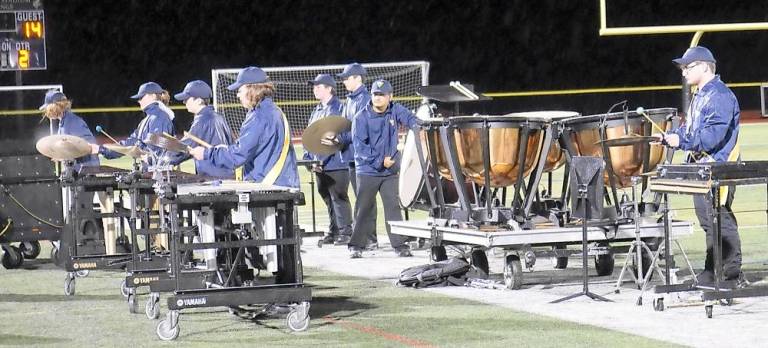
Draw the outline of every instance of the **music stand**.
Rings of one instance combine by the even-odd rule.
[[[572,205],[573,209],[573,216],[582,218],[582,249],[583,289],[581,292],[573,294],[551,302],[549,303],[557,303],[562,302],[582,296],[586,296],[594,300],[609,302],[613,302],[589,291],[588,268],[588,236],[587,231],[588,225],[588,221],[592,219],[593,215],[602,216],[602,194],[603,172],[605,164],[602,158],[598,157],[580,156],[576,156],[571,158],[571,194],[573,201]],[[579,207],[582,207],[579,213]]]

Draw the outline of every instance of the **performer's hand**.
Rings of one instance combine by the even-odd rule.
[[[91,154],[98,154],[100,146],[95,144],[90,144],[91,150]]]
[[[395,161],[390,157],[388,156],[384,158],[383,164],[385,168],[389,168],[393,166],[395,163]]]
[[[204,158],[204,154],[205,148],[201,146],[197,146],[189,150],[190,155],[196,160],[203,160]]]
[[[324,172],[323,171],[323,169],[322,165],[317,164],[313,164],[312,167],[312,171],[318,173]]]
[[[329,134],[331,135],[327,135],[320,140],[322,141],[320,141],[322,145],[331,146],[337,145],[339,142],[335,134]]]

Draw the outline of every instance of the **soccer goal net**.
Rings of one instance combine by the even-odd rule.
[[[267,74],[276,87],[276,93],[274,100],[287,116],[291,130],[293,138],[300,137],[306,127],[311,113],[318,102],[314,97],[312,89],[306,82],[313,79],[318,74],[326,73],[334,76],[342,72],[346,64],[336,65],[277,67],[262,68]],[[412,110],[418,108],[423,99],[416,93],[418,86],[428,85],[429,63],[425,61],[374,63],[361,64],[366,68],[368,74],[363,81],[369,89],[372,82],[378,79],[385,79],[392,83],[394,90],[394,99]],[[235,91],[229,91],[226,87],[235,81],[237,74],[243,69],[218,69],[212,71],[212,81],[214,93],[214,108],[223,115],[234,132],[238,134],[247,112],[241,105]],[[341,82],[337,80],[336,95],[343,101],[348,93]]]

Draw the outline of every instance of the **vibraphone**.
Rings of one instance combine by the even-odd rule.
[[[711,217],[713,229],[711,236],[713,248],[715,278],[714,286],[703,286],[696,283],[678,284],[670,284],[670,280],[667,276],[665,285],[656,286],[655,293],[660,294],[698,290],[703,290],[702,298],[705,302],[705,310],[707,317],[712,318],[713,302],[724,299],[727,305],[735,298],[762,296],[768,295],[768,287],[756,287],[738,288],[736,282],[723,280],[722,257],[722,242],[721,225],[719,217],[720,207],[724,202],[723,198],[724,188],[733,189],[737,186],[768,184],[768,161],[751,161],[747,162],[727,162],[700,164],[661,165],[657,171],[657,175],[650,180],[650,190],[664,194],[707,195],[711,198],[713,213]],[[664,310],[663,297],[657,297],[654,309],[659,310]],[[666,250],[669,250],[669,229],[665,230],[665,240]]]
[[[158,337],[164,340],[173,340],[179,335],[179,316],[182,309],[225,306],[237,312],[242,306],[263,305],[262,309],[277,305],[287,305],[290,309],[286,319],[288,327],[295,332],[305,330],[309,324],[309,306],[312,291],[304,286],[300,249],[301,236],[294,228],[294,206],[304,204],[303,193],[287,188],[235,181],[213,181],[204,183],[178,185],[175,192],[165,191],[161,196],[161,204],[168,206],[171,235],[170,242],[170,279],[151,282],[150,289],[153,293],[167,290],[169,285],[173,293],[167,300],[169,311],[165,319],[158,324],[156,330]],[[213,228],[209,225],[213,219],[199,219],[196,229],[201,231],[212,228],[216,235],[215,241],[187,242],[185,237],[195,233],[195,229],[184,225],[179,219],[178,210],[207,211],[215,215],[225,214],[229,223]],[[216,257],[205,256],[206,266],[202,270],[183,256],[188,252],[197,250],[205,253],[215,249]],[[217,267],[211,267],[211,262],[215,262]]]
[[[67,272],[64,285],[64,291],[67,296],[75,295],[75,280],[77,276],[86,276],[90,270],[101,269],[122,269],[131,258],[131,247],[127,240],[123,218],[130,217],[130,211],[123,208],[123,195],[118,189],[117,176],[129,172],[125,170],[106,166],[94,167],[83,167],[79,173],[74,172],[71,162],[64,165],[61,177],[61,182],[64,189],[64,202],[67,213],[65,217],[65,227],[62,232],[60,245],[54,257]],[[93,194],[99,192],[105,192],[107,197],[114,197],[114,191],[118,191],[117,201],[112,212],[96,212],[93,208]],[[117,232],[116,240],[106,240],[113,238],[103,233],[100,219],[104,218],[112,218],[118,221],[115,225]],[[123,249],[112,253],[107,253],[107,243],[116,243]]]

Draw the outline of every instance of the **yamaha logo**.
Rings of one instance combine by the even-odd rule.
[[[151,282],[160,280],[159,279],[158,275],[153,277],[136,277],[133,279],[133,283],[138,285],[139,284],[148,284]]]
[[[77,270],[80,269],[93,269],[97,267],[97,264],[94,262],[83,262],[81,263],[73,263],[73,269]]]
[[[176,303],[178,307],[200,306],[205,305],[206,305],[207,301],[207,298],[203,297],[199,298],[194,298],[178,299]]]

